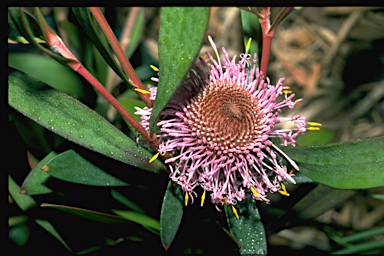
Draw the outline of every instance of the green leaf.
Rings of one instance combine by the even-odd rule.
[[[148,216],[144,214],[132,211],[118,210],[111,210],[118,215],[123,217],[124,218],[142,225],[142,226],[156,230],[160,230],[160,225],[159,221]]]
[[[42,227],[57,239],[67,250],[71,252],[72,251],[70,248],[53,226],[49,221],[40,219],[35,219],[36,223],[40,225]]]
[[[52,151],[39,162],[28,175],[24,181],[21,187],[20,193],[24,194],[33,195],[44,194],[52,192],[53,191],[44,185],[44,184],[50,177],[50,175],[41,169],[44,166],[53,158],[57,155],[54,151]]]
[[[295,211],[297,216],[303,219],[312,219],[322,214],[326,211],[339,205],[346,200],[352,196],[357,192],[353,190],[339,189],[333,188],[320,184],[306,195],[298,202],[293,206],[292,210]]]
[[[11,196],[18,206],[24,211],[25,211],[36,205],[36,203],[34,199],[31,196],[27,195],[19,194],[20,188],[17,183],[13,180],[11,176],[8,176],[8,186],[9,192]]]
[[[81,217],[84,218],[99,222],[106,223],[130,223],[130,221],[126,220],[126,219],[119,216],[104,213],[80,208],[62,205],[51,204],[43,203],[40,207],[46,208],[50,208],[73,214]]]
[[[161,9],[159,39],[159,57],[160,79],[158,87],[156,99],[153,108],[150,120],[150,129],[153,133],[155,123],[159,115],[173,95],[177,87],[183,78],[188,72],[199,51],[204,38],[209,16],[209,7],[162,7]]]
[[[244,35],[244,48],[245,50],[247,44],[250,37],[252,38],[250,49],[248,53],[258,53],[258,46],[257,39],[259,39],[254,36],[261,32],[260,24],[258,18],[255,14],[248,12],[244,10],[240,10],[241,12],[241,16],[242,28]]]
[[[13,241],[19,246],[23,246],[28,242],[29,236],[29,230],[28,226],[24,224],[19,224],[21,225],[17,225],[9,229],[9,239]]]
[[[365,140],[352,142],[331,144],[323,146],[293,147],[287,147],[282,150],[298,164],[301,172],[316,182],[324,184],[335,188],[348,189],[359,189],[376,187],[380,186],[384,186],[384,138],[377,138],[375,139]]]
[[[53,59],[48,57],[44,55],[33,53],[8,53],[8,66],[14,68],[34,77],[51,86],[75,98],[79,99],[83,97],[83,87],[82,83],[80,79],[71,69],[67,67],[62,65]]]
[[[267,242],[264,227],[256,205],[255,201],[252,197],[248,197],[243,201],[239,202],[235,207],[239,216],[239,219],[237,219],[232,210],[231,206],[227,205],[224,207],[230,231],[240,243],[241,245],[240,253],[250,255],[250,254],[265,255],[267,254]]]
[[[137,205],[129,199],[115,190],[113,188],[111,192],[113,198],[126,206],[130,208],[136,212],[143,213],[145,213],[143,209],[142,209]]]
[[[160,221],[160,236],[163,247],[168,250],[175,237],[180,225],[183,214],[183,196],[179,185],[173,185],[172,181],[170,180],[167,187],[164,197],[161,210]]]
[[[67,139],[87,148],[117,160],[149,171],[156,172],[167,169],[159,160],[149,163],[152,156],[148,151],[138,145],[119,130],[95,112],[77,100],[48,86],[41,82],[21,72],[12,69],[9,75],[9,104],[18,111],[45,127]]]
[[[313,131],[307,131],[299,136],[298,135],[297,141],[296,141],[298,145],[303,146],[309,146],[324,145],[332,142],[336,136],[336,133],[330,129],[322,128],[321,130]]]
[[[98,25],[94,23],[93,19],[89,10],[87,7],[74,7],[72,9],[80,24],[84,29],[91,41],[95,46],[108,64],[116,73],[127,85],[131,85],[131,84],[126,74],[122,70],[120,66],[113,57],[110,52],[111,48],[105,36]]]
[[[83,158],[73,150],[68,150],[58,155],[52,159],[46,164],[45,168],[47,168],[47,173],[52,176],[58,179],[79,184],[89,185],[96,186],[127,186],[130,185],[113,176],[107,173],[94,165],[87,160]]]
[[[130,59],[132,55],[137,48],[140,42],[144,29],[145,19],[144,12],[143,8],[139,8],[137,14],[136,18],[133,24],[132,30],[129,38],[129,42],[128,46],[125,51],[125,53],[128,59]]]

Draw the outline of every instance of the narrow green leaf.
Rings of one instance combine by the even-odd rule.
[[[94,22],[90,12],[87,7],[74,7],[72,9],[80,24],[84,29],[91,41],[95,46],[108,64],[116,73],[127,85],[131,85],[131,84],[126,74],[122,70],[120,64],[117,63],[115,59],[111,53],[111,48],[104,34],[102,34],[100,27],[96,24]]]
[[[13,180],[11,176],[8,176],[8,186],[9,192],[11,196],[18,206],[24,211],[25,211],[36,205],[36,203],[34,199],[31,196],[27,195],[19,194],[20,188],[17,183]]]
[[[164,197],[161,210],[160,221],[160,236],[163,247],[168,250],[175,237],[182,219],[183,213],[183,196],[179,185],[173,185],[171,180],[170,180],[167,187]]]
[[[46,164],[47,172],[50,175],[58,179],[79,184],[89,185],[96,186],[127,186],[130,185],[113,176],[107,173],[91,163],[87,160],[82,157],[73,150],[68,150],[58,155],[52,159]]]
[[[380,249],[384,248],[384,240],[377,240],[379,241],[374,241],[357,244],[346,248],[331,252],[333,253],[331,254],[338,254],[342,255],[353,254],[358,254],[371,251],[371,250]]]
[[[43,203],[40,207],[46,208],[50,208],[73,214],[81,217],[99,222],[108,223],[132,223],[126,219],[119,216],[104,213],[91,210],[74,207],[64,205],[60,205]]]
[[[72,251],[70,248],[53,226],[49,221],[40,219],[35,219],[36,223],[40,225],[42,227],[57,239],[67,250],[71,252]]]
[[[333,188],[320,184],[305,196],[298,202],[294,205],[293,209],[301,219],[312,219],[320,215],[326,211],[330,209],[339,205],[347,199],[354,195],[357,192],[353,190],[339,189]]]
[[[232,210],[231,206],[227,205],[224,207],[230,231],[235,237],[241,245],[240,253],[248,255],[252,254],[263,255],[267,255],[267,242],[264,227],[258,210],[254,198],[248,197],[243,201],[238,203],[235,207],[239,216],[239,219],[237,219]]]
[[[323,146],[293,147],[287,147],[283,149],[285,153],[297,163],[301,172],[316,182],[324,184],[332,187],[344,189],[359,189],[376,187],[380,186],[384,186],[384,138],[372,139],[352,142],[331,144]]]
[[[182,79],[188,72],[199,51],[204,38],[209,16],[209,7],[162,7],[161,9],[159,39],[159,57],[160,79],[156,98],[150,120],[150,129],[153,133],[155,123],[159,115],[171,98]]]
[[[142,226],[156,230],[160,230],[160,225],[159,221],[148,216],[144,214],[133,211],[117,210],[111,210],[118,215],[123,217],[124,218],[142,225]]]
[[[130,35],[129,42],[127,49],[126,48],[125,53],[128,59],[129,59],[137,48],[139,44],[144,31],[145,17],[143,8],[139,8],[136,18],[133,24],[132,30]]]
[[[34,77],[51,86],[75,98],[79,99],[83,97],[83,87],[82,83],[80,79],[71,69],[44,55],[33,53],[8,53],[8,66],[14,68]]]
[[[69,96],[54,89],[49,87],[40,81],[21,72],[12,69],[9,74],[9,104],[18,111],[45,127],[67,139],[92,150],[117,160],[149,171],[156,172],[167,169],[159,160],[149,163],[152,156],[148,151],[141,147],[94,111],[90,109],[80,102]]]
[[[113,198],[123,204],[136,212],[143,213],[145,213],[143,209],[142,209],[137,205],[129,199],[115,190],[113,188],[111,192]]]
[[[37,164],[35,168],[33,168],[24,181],[21,187],[20,193],[31,195],[44,194],[52,192],[53,191],[44,185],[44,184],[50,177],[50,175],[41,169],[44,165],[45,165],[53,158],[57,155],[54,151],[52,151]]]

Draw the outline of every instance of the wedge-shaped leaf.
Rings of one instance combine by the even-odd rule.
[[[158,231],[160,229],[160,225],[158,220],[152,218],[142,213],[139,213],[134,211],[116,210],[111,210],[118,215],[123,217],[124,218],[142,225],[147,228],[150,228]]]
[[[78,154],[73,150],[68,150],[58,155],[49,161],[44,167],[45,171],[50,175],[58,179],[70,182],[87,185],[98,186],[127,186],[128,184],[102,170],[85,159]]]
[[[153,132],[153,126],[156,120],[174,93],[181,80],[188,72],[199,51],[204,38],[209,16],[209,8],[205,7],[161,7],[159,40],[159,55],[160,77],[157,94],[150,121],[150,128]]]
[[[119,216],[114,215],[95,211],[86,209],[69,206],[63,205],[51,204],[43,203],[40,207],[46,208],[50,208],[73,214],[81,217],[95,221],[106,223],[132,223],[126,219]]]
[[[71,252],[72,251],[68,245],[57,231],[54,227],[49,221],[40,219],[36,219],[35,221],[42,227],[57,239],[67,250]]]
[[[183,196],[179,185],[172,185],[172,181],[169,181],[164,197],[162,206],[161,210],[160,221],[160,235],[162,244],[165,249],[168,250],[175,237],[180,225],[183,214]]]
[[[283,149],[288,156],[297,162],[301,172],[316,182],[324,184],[332,187],[344,189],[359,189],[376,187],[380,186],[384,186],[384,138],[373,139],[343,143],[338,143],[321,146],[295,147],[287,147]]]
[[[52,190],[45,186],[44,183],[50,178],[49,174],[42,170],[42,167],[48,163],[53,157],[57,156],[56,152],[53,151],[50,153],[40,161],[37,165],[28,175],[24,181],[21,187],[20,193],[25,194],[31,195],[44,194],[52,192]]]
[[[257,208],[256,203],[250,196],[243,201],[238,203],[235,207],[237,211],[239,219],[237,219],[231,207],[225,204],[225,211],[230,231],[238,241],[241,245],[240,253],[247,255],[267,255],[267,242],[264,227],[260,217],[259,212]]]
[[[95,112],[77,100],[48,86],[40,81],[17,70],[11,69],[9,75],[9,104],[18,111],[45,127],[67,139],[87,148],[117,160],[148,171],[157,172],[166,168],[159,160],[149,163],[152,156],[148,151],[138,145],[119,130]]]

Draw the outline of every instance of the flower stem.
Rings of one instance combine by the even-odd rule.
[[[129,61],[126,57],[117,39],[109,25],[101,11],[99,7],[89,7],[90,11],[100,26],[102,30],[109,42],[118,59],[122,65],[123,69],[127,74],[129,78],[131,83],[134,87],[139,89],[146,90],[146,89],[137,75]],[[153,103],[150,99],[148,94],[138,93],[139,95],[148,107],[152,107]]]

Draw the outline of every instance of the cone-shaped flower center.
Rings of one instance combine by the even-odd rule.
[[[191,102],[187,107],[189,111],[192,123],[192,127],[190,127],[201,141],[212,149],[219,150],[227,150],[233,148],[240,148],[245,147],[255,140],[259,130],[259,122],[261,118],[258,109],[257,103],[248,91],[236,85],[226,84],[211,84],[205,87]]]

